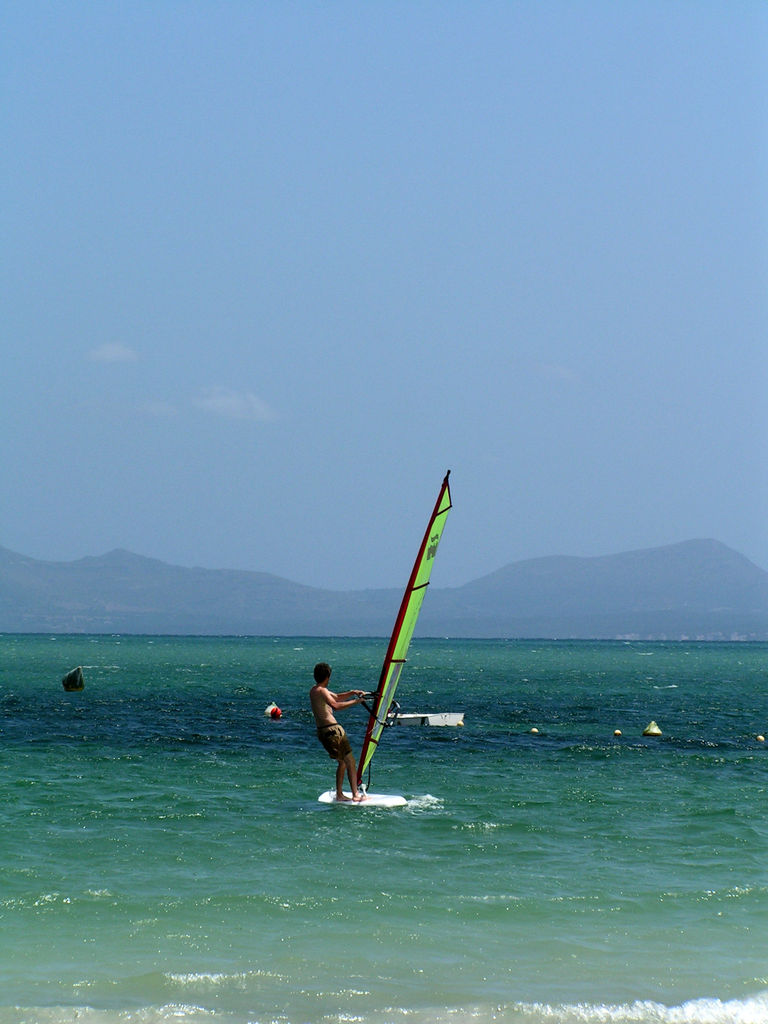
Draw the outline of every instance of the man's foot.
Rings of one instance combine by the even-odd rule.
[[[353,799],[342,793],[337,793],[335,798],[337,802],[349,802]]]
[[[366,800],[367,796],[365,792],[359,791],[353,798],[353,802],[362,802]]]

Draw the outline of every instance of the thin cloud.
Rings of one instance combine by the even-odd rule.
[[[141,409],[148,416],[159,419],[169,419],[178,416],[178,410],[176,406],[169,402],[161,400],[147,400],[142,404]]]
[[[108,363],[123,363],[136,361],[138,357],[135,350],[119,343],[107,343],[93,350],[89,353],[90,359],[97,362]]]
[[[274,415],[271,409],[262,399],[250,392],[240,392],[221,387],[208,390],[194,403],[197,407],[211,414],[230,419],[257,421],[263,422],[273,419]]]
[[[539,372],[546,377],[566,382],[581,383],[581,378],[579,374],[567,365],[552,363],[538,363]]]

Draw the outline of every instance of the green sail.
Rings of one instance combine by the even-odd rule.
[[[434,560],[451,505],[449,482],[450,470],[444,479],[404,594],[382,668],[371,714],[368,723],[358,765],[358,783],[361,782],[375,752],[391,706],[430,578]]]

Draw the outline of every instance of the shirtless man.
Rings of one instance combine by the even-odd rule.
[[[315,684],[309,691],[311,705],[317,728],[318,738],[329,754],[331,759],[339,762],[336,772],[336,801],[349,801],[342,788],[345,770],[350,782],[353,801],[358,802],[366,799],[364,791],[358,788],[356,763],[345,730],[335,719],[333,712],[358,704],[365,695],[365,691],[357,690],[336,694],[329,690],[328,686],[332,670],[327,663],[318,663],[314,669]]]

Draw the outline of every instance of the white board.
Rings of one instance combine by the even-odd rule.
[[[351,793],[345,791],[345,795],[350,799],[346,801],[336,801],[335,790],[330,790],[321,794],[318,799],[320,803],[333,804],[340,807],[396,807],[406,805],[406,800],[402,795],[368,793],[366,800],[356,802],[351,799]]]

